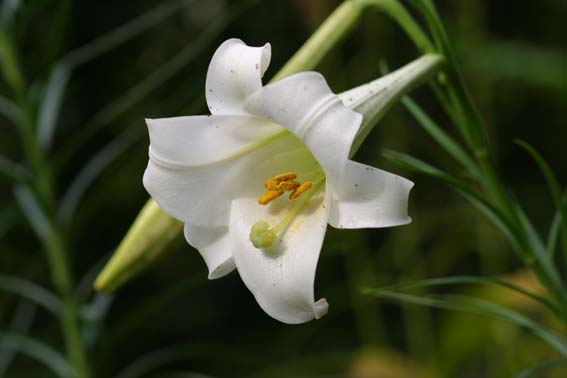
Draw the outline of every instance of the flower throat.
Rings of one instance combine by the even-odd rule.
[[[276,176],[265,181],[266,192],[258,198],[259,205],[266,205],[287,192],[291,192],[289,196],[289,200],[295,200],[302,197],[301,200],[294,204],[287,214],[278,224],[271,228],[268,222],[261,220],[256,222],[252,227],[250,234],[250,240],[254,246],[259,249],[264,249],[273,246],[279,234],[287,229],[296,217],[303,209],[317,190],[324,180],[320,179],[315,182],[307,181],[301,183],[297,181],[297,174],[291,172],[287,172]],[[310,195],[303,196],[301,195],[310,190]]]

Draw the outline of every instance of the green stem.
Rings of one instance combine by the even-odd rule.
[[[337,7],[303,45],[271,80],[276,81],[295,73],[315,68],[331,49],[339,43],[352,29],[367,9],[378,9],[383,11],[393,18],[404,30],[412,41],[424,51],[433,53],[434,47],[422,29],[400,3],[395,0],[347,0]]]
[[[61,298],[63,307],[60,319],[64,337],[67,355],[74,370],[76,378],[88,378],[90,375],[86,357],[86,351],[81,337],[80,328],[79,306],[73,292],[73,283],[71,277],[69,260],[68,259],[68,250],[61,237],[61,232],[54,223],[51,223],[44,241],[44,245],[47,253],[51,276],[54,285]]]
[[[62,232],[58,227],[53,206],[53,177],[50,165],[40,146],[35,131],[33,109],[27,97],[26,84],[11,40],[0,23],[0,68],[5,79],[13,93],[21,113],[20,121],[18,127],[25,157],[31,168],[33,175],[31,182],[33,193],[48,222],[48,228],[44,235],[39,235],[45,249],[53,283],[63,303],[62,315],[60,319],[68,357],[77,378],[86,378],[90,376],[86,360],[86,353],[80,334],[79,306],[73,295],[73,285],[68,258],[68,251],[63,241]]]
[[[404,6],[398,0],[352,0],[356,3],[365,8],[375,8],[384,11],[389,16],[396,21],[399,26],[404,30],[407,35],[422,52],[427,53],[431,53],[435,52],[435,48],[421,27],[416,22]]]
[[[362,14],[363,8],[362,4],[358,1],[344,1],[320,26],[294,55],[290,59],[270,81],[276,81],[295,73],[315,68],[318,64],[335,45],[343,38],[344,38],[356,23]]]

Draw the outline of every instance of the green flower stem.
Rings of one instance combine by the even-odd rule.
[[[428,37],[403,6],[397,0],[347,0],[342,3],[321,25],[272,79],[271,82],[276,81],[295,73],[315,68],[331,49],[339,43],[351,30],[356,24],[364,12],[369,9],[378,9],[383,11],[395,20],[404,30],[412,41],[422,50],[426,52],[433,52],[434,48]]]
[[[365,8],[373,8],[381,10],[397,22],[400,27],[404,30],[407,35],[422,52],[426,53],[431,53],[435,52],[435,48],[424,31],[416,22],[404,6],[398,0],[351,0],[354,2]]]
[[[31,181],[33,193],[41,207],[48,224],[45,233],[39,236],[45,249],[53,283],[63,303],[62,313],[60,319],[68,357],[77,378],[86,378],[90,376],[86,358],[86,352],[81,338],[80,329],[79,306],[74,297],[73,286],[68,258],[68,250],[63,240],[62,233],[57,224],[54,210],[52,170],[40,146],[35,131],[33,109],[27,97],[26,87],[20,66],[11,41],[0,23],[0,68],[4,78],[14,94],[21,114],[18,126],[25,156],[33,174]]]
[[[304,44],[280,70],[270,81],[276,81],[295,73],[315,68],[318,64],[326,55],[353,27],[359,19],[364,8],[360,2],[356,1],[344,1],[321,25]]]

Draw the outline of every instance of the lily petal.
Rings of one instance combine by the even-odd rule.
[[[151,120],[147,120],[150,135],[149,162],[144,175],[144,186],[164,211],[183,222],[212,227],[226,225],[231,201],[235,194],[244,191],[243,185],[248,184],[241,177],[253,177],[257,173],[253,168],[257,163],[286,148],[282,143],[285,138],[286,131],[277,125],[247,116],[196,116]],[[260,189],[265,177],[258,177]],[[283,138],[278,139],[283,132]],[[265,142],[272,139],[272,143]]]
[[[272,120],[289,130],[305,143],[324,170],[329,182],[339,180],[350,151],[352,143],[362,121],[361,115],[348,109],[330,89],[323,76],[315,72],[307,72],[293,75],[263,87],[248,98],[244,109],[252,114]]]
[[[211,114],[219,115],[224,114],[246,114],[243,110],[243,104],[248,96],[262,87],[261,79],[269,64],[271,56],[271,47],[269,43],[261,47],[250,47],[238,39],[229,39],[222,44],[213,55],[208,69],[206,81],[206,98]]]
[[[412,182],[404,178],[382,170],[352,161],[348,161],[340,182],[335,182],[331,188],[330,214],[329,223],[335,228],[367,228],[390,227],[410,223],[411,219],[407,213],[407,209],[409,193],[413,186]]]
[[[325,299],[314,302],[314,282],[316,267],[326,229],[328,214],[325,203],[324,192],[322,191],[314,196],[273,247],[265,250],[256,249],[248,239],[252,225],[261,218],[271,224],[276,223],[285,215],[286,206],[281,207],[287,200],[278,200],[267,207],[259,208],[255,199],[241,199],[233,201],[230,224],[230,245],[239,274],[264,311],[272,317],[285,323],[294,324],[306,322],[314,318],[318,319],[327,313],[328,305]]]
[[[186,223],[184,229],[184,234],[187,241],[190,245],[197,249],[203,258],[209,270],[209,279],[214,279],[222,277],[228,274],[234,270],[235,266],[229,244],[228,230],[225,226],[217,227],[206,227],[198,226]]]

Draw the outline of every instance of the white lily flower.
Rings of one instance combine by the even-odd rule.
[[[147,120],[150,135],[149,162],[144,177],[144,186],[162,209],[185,224],[184,232],[188,242],[200,252],[208,267],[210,280],[224,276],[236,267],[242,279],[264,311],[274,318],[286,323],[302,323],[327,314],[328,305],[325,299],[314,300],[314,282],[316,267],[327,225],[339,228],[389,227],[408,223],[407,202],[412,183],[399,176],[349,160],[349,153],[363,116],[346,107],[331,90],[322,76],[314,72],[299,73],[263,87],[261,79],[270,61],[271,46],[251,47],[236,39],[230,39],[219,47],[211,60],[206,79],[206,98],[212,115]]]

